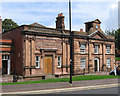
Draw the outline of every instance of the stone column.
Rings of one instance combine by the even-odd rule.
[[[28,75],[29,73],[29,69],[28,69],[30,66],[30,40],[29,42],[28,37],[25,42],[25,75]]]
[[[68,63],[68,67],[69,65],[68,69],[68,73],[70,73],[70,45],[69,42],[67,46],[68,50],[67,48],[68,58],[67,56]]]
[[[91,57],[92,53],[92,44],[90,40],[88,43],[88,55],[89,53],[88,58],[88,71],[90,72],[93,66],[93,64],[91,64],[92,56]]]
[[[33,36],[31,43],[31,64],[32,70],[32,74],[35,74],[35,66],[36,68],[35,61],[35,40]]]
[[[88,73],[88,64],[89,66],[88,62],[89,58],[88,56],[86,59],[86,64],[85,73]],[[88,44],[90,43],[86,43],[85,53],[88,54]]]
[[[103,54],[103,65],[102,63],[103,69],[103,71],[105,71],[105,67],[107,66],[103,66],[104,65],[106,65],[106,59],[105,56],[106,52],[105,48],[106,50],[105,46],[106,47],[104,43],[103,44],[102,48],[103,46],[102,50],[103,48],[102,56]]]
[[[63,43],[63,51],[62,49],[63,53],[63,61],[62,59],[63,63],[63,67],[64,65],[63,70],[63,74],[66,74],[66,67],[65,69],[66,63],[66,44],[64,40]]]

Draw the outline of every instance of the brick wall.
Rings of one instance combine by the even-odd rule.
[[[53,60],[53,74],[68,74],[69,70],[69,68],[66,68],[67,65],[69,65],[69,56],[70,54],[68,39],[63,39],[55,37],[38,36],[37,37],[33,36],[27,35],[28,36],[23,38],[27,38],[24,41],[24,56],[23,54],[24,60],[24,66],[28,67],[29,68],[25,69],[25,75],[30,75],[30,69],[28,69],[32,66],[36,66],[35,61],[35,56],[40,56],[40,68],[37,68],[31,69],[31,75],[38,74],[44,74],[45,71],[44,70],[45,64],[44,66],[45,62],[45,56],[48,55],[52,56]],[[61,56],[61,65],[64,66],[64,68],[60,67],[58,69],[58,56]],[[32,52],[31,50],[30,48],[32,48]],[[31,56],[32,54],[32,58]],[[35,39],[32,39],[33,38]],[[32,43],[33,42],[35,43]]]
[[[109,71],[113,69],[114,69],[115,55],[115,44],[114,42],[104,41],[95,40],[91,40],[88,42],[87,40],[83,39],[74,39],[74,71],[75,73],[79,73],[83,72],[83,69],[81,69],[81,65],[80,62],[81,58],[86,58],[86,63],[85,72],[94,72],[95,65],[94,64],[94,59],[97,58],[99,59],[99,71]],[[85,54],[81,54],[80,49],[80,42],[87,42],[85,43],[86,45],[85,52],[86,50]],[[99,45],[99,52],[98,54],[94,54],[94,45],[97,44]],[[106,53],[106,47],[107,45],[111,45],[111,53],[109,54]],[[112,67],[108,68],[107,65],[107,58],[110,58],[111,60],[111,64],[110,66]],[[92,67],[87,67],[90,65]]]
[[[24,28],[20,27],[18,28],[17,28],[8,32],[5,33],[1,36],[5,39],[11,39],[13,42],[12,48],[11,51],[12,49],[11,58],[11,71],[12,73],[14,69],[17,73],[18,74],[22,75],[23,71],[23,39],[21,30]]]

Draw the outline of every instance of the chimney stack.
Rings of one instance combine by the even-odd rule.
[[[0,35],[2,32],[2,20],[0,15]]]
[[[63,13],[58,14],[58,17],[55,19],[57,19],[56,22],[56,29],[60,29],[65,30],[64,18],[65,18],[63,15]]]
[[[80,32],[83,32],[83,29],[80,29]]]

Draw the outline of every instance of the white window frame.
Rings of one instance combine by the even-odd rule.
[[[38,61],[36,59],[36,62],[37,64],[38,63],[38,67],[37,65],[36,63],[36,69],[37,68],[40,68],[40,56],[35,56],[37,57],[36,58],[38,57]]]
[[[10,55],[2,55],[2,60],[10,60]]]
[[[97,54],[99,53],[99,45],[95,45],[94,48],[94,53]],[[96,50],[96,51],[95,52],[95,50]]]
[[[60,61],[58,58],[58,63],[57,67],[61,67],[61,57],[62,56],[58,56],[59,59],[60,57]],[[59,66],[59,64],[60,64],[60,65]]]
[[[85,51],[86,45],[87,44],[81,44],[80,51],[81,54],[85,54],[85,53],[86,49]]]
[[[97,61],[97,71],[99,71],[99,58],[94,58],[94,64],[96,59]]]
[[[108,46],[106,48],[106,53],[109,54],[110,54],[111,50],[111,48],[112,47]]]
[[[81,58],[81,69],[84,69],[86,66],[86,58]]]
[[[7,70],[7,74],[10,75],[10,70],[11,72],[10,68],[11,70],[11,65],[10,61],[11,63],[10,59],[10,55],[2,55],[2,60],[6,60],[7,62],[7,66],[8,66]]]
[[[111,59],[109,58],[107,58],[107,67],[110,68],[111,64]]]

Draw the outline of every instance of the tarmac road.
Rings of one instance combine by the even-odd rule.
[[[65,94],[63,95],[68,94],[72,94],[76,95],[77,94],[82,94],[78,96],[83,96],[88,94],[88,95],[92,94],[90,95],[94,94],[95,96],[99,95],[102,96],[106,95],[105,96],[109,95],[110,96],[118,96],[118,87],[113,87],[109,88],[104,88],[90,89],[83,90],[73,91],[69,91],[69,90],[65,92],[60,91],[62,92],[56,92],[45,94],[45,96],[56,96],[55,95],[57,96],[61,94]],[[43,94],[31,94],[33,93],[26,95],[1,95],[4,96],[42,96],[43,95],[44,96]]]
[[[90,94],[88,93],[94,94],[94,93],[90,93],[95,91],[95,93],[96,95],[96,92],[99,93],[105,92],[102,94],[107,93],[105,94],[111,93],[115,94],[116,93],[117,95],[118,91],[118,88],[119,90],[118,85],[118,81],[120,80],[116,79],[106,79],[102,80],[95,80],[79,81],[73,81],[72,87],[68,82],[64,82],[50,83],[43,83],[33,84],[29,84],[13,85],[3,85],[2,88],[2,92],[3,90],[2,94],[6,94],[7,95],[1,95],[4,96],[42,96],[39,94],[47,94],[46,96],[50,94],[53,94],[51,95],[50,96],[62,94],[76,94],[74,93],[79,94],[79,93],[83,94],[87,93]],[[12,95],[13,94],[22,94],[20,95]],[[11,95],[9,95],[7,94],[11,94]],[[106,94],[105,96],[107,96]],[[28,94],[30,95],[27,95]]]
[[[31,84],[27,84],[13,85],[2,85],[2,90],[3,94],[5,92],[12,92],[27,91],[39,90],[54,89],[63,88],[67,88],[71,87],[69,83],[70,82],[58,82],[54,83],[41,83]],[[80,87],[84,86],[99,85],[110,84],[114,84],[118,83],[118,79],[105,79],[101,80],[92,80],[78,81],[73,81],[72,87]]]
[[[75,91],[63,92],[51,93],[52,94],[118,94],[118,87],[114,87],[110,88],[106,88],[94,89],[85,90]],[[37,96],[39,95],[34,95]],[[31,95],[30,94],[30,96],[31,96]]]

